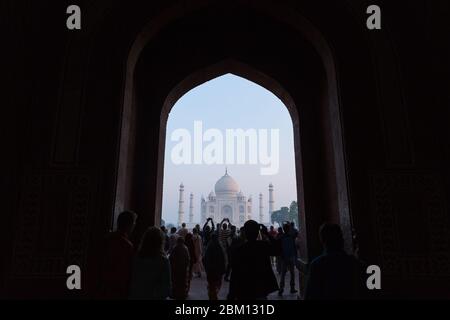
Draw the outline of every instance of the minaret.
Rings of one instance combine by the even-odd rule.
[[[201,197],[201,223],[204,223],[206,220],[206,201],[203,195]]]
[[[183,183],[180,184],[179,193],[179,201],[178,220],[178,225],[181,226],[181,225],[184,221],[184,187]]]
[[[248,201],[248,206],[247,215],[248,213],[246,220],[247,222],[247,220],[251,220],[252,210],[253,212],[252,203],[252,195],[250,195]]]
[[[261,192],[259,195],[259,217],[260,223],[263,223],[264,214],[263,213],[263,195]]]
[[[269,218],[271,218],[272,214],[274,211],[274,188],[272,183],[270,183],[269,188]]]
[[[191,224],[193,223],[194,215],[194,207],[193,200],[194,202],[194,197],[193,193],[190,194],[190,198],[189,215],[189,223]]]

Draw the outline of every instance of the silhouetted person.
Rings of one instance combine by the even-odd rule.
[[[282,235],[283,233],[283,228],[281,227],[280,226],[277,230],[277,237]]]
[[[241,227],[238,235],[233,236],[228,250],[228,254],[229,262],[227,268],[226,274],[225,281],[230,281],[229,278],[231,274],[232,270],[233,262],[233,258],[236,254],[236,250],[245,243],[245,233],[243,227]],[[229,293],[227,299],[231,300],[234,299],[232,295],[234,293]]]
[[[281,247],[281,238],[284,234],[282,226],[277,229],[277,234],[275,238],[276,239],[279,246],[279,250],[278,251],[280,254],[280,256],[277,256],[276,259],[276,269],[278,274],[280,275],[282,270],[282,266]]]
[[[207,247],[203,261],[207,277],[208,289],[208,296],[210,300],[218,300],[218,294],[221,288],[222,284],[222,278],[226,271],[225,256],[223,249],[219,241],[217,233],[212,233],[211,238]]]
[[[224,218],[220,224],[220,228],[218,228],[219,236],[219,241],[221,245],[225,255],[225,263],[227,271],[230,268],[229,263],[228,249],[229,245],[229,239],[231,235],[231,224],[228,218]],[[229,282],[229,280],[226,273],[225,276],[225,280]]]
[[[273,225],[271,225],[269,231],[269,236],[273,238],[273,239],[277,239],[278,234],[277,229],[276,231]],[[272,266],[276,267],[276,263],[277,263],[276,257],[271,257]]]
[[[178,300],[184,300],[187,298],[189,289],[189,276],[190,260],[189,251],[185,244],[184,238],[180,236],[177,240],[177,243],[173,249],[171,253],[169,258],[171,266],[172,284],[172,298]]]
[[[133,262],[132,277],[130,288],[130,299],[166,300],[169,297],[171,285],[171,269],[169,261],[164,251],[165,235],[161,230],[155,227],[150,227],[145,233],[143,237],[137,254]]]
[[[201,273],[203,270],[203,265],[202,261],[203,255],[203,246],[202,239],[197,228],[193,228],[193,235],[192,239],[194,244],[195,254],[195,258],[193,266],[193,273],[198,276],[197,277],[201,278]]]
[[[279,295],[283,295],[285,284],[285,277],[288,270],[290,274],[290,293],[292,294],[298,292],[295,288],[295,265],[297,257],[297,253],[295,243],[295,238],[293,238],[294,233],[291,230],[291,224],[284,224],[283,229],[284,233],[280,238],[282,251],[281,258],[281,270]]]
[[[276,238],[276,237],[278,234],[277,229],[276,231],[273,225],[271,227],[270,225],[269,234],[272,238]]]
[[[297,238],[299,232],[297,228],[295,227],[295,223],[293,220],[290,224],[290,230],[291,234],[294,239]]]
[[[203,227],[203,243],[205,251],[211,238],[211,236],[215,229],[214,223],[212,218],[208,218]],[[210,228],[209,223],[211,223],[211,227]]]
[[[107,237],[103,246],[103,255],[100,278],[100,297],[108,299],[124,299],[128,298],[132,261],[134,254],[134,249],[133,244],[129,241],[129,237],[134,229],[137,217],[136,213],[129,211],[124,211],[118,216],[117,223],[117,231],[110,233]]]
[[[199,235],[201,236],[199,237],[203,237],[203,233],[199,224],[196,224],[194,229],[195,229],[197,230]]]
[[[188,249],[190,259],[189,261],[189,265],[188,284],[188,293],[190,289],[190,284],[192,279],[193,273],[193,266],[197,260],[196,252],[192,233],[188,233],[185,238],[185,244]]]
[[[180,229],[178,230],[177,234],[181,237],[185,238],[186,236],[189,232],[187,228],[186,229],[186,224],[184,223],[182,223],[182,225]]]
[[[164,250],[166,254],[168,254],[170,247],[170,242],[168,232],[166,227],[165,226],[161,226],[161,228],[160,228],[164,235]]]
[[[221,244],[225,252],[227,251],[228,245],[228,238],[230,237],[231,231],[229,227],[231,225],[228,218],[224,218],[220,224],[220,228],[218,228],[219,232],[219,241]],[[228,224],[226,223],[224,222],[228,222]]]
[[[316,299],[332,300],[341,299],[356,299],[363,284],[361,265],[355,257],[347,254],[344,250],[344,242],[342,232],[339,225],[326,223],[320,227],[320,239],[324,247],[324,251],[322,255],[313,260],[310,266],[305,295],[305,299],[311,300]]]
[[[277,246],[274,239],[268,236],[267,228],[250,219],[244,225],[244,231],[247,242],[237,248],[232,260],[233,262],[230,283],[230,292],[229,297],[232,299],[244,299],[249,300],[262,299],[266,299],[267,295],[279,289],[276,278],[273,272],[271,265],[270,257],[279,255]],[[260,230],[266,240],[257,240]]]
[[[169,241],[169,254],[170,254],[175,246],[176,246],[177,240],[179,237],[178,233],[177,235],[177,231],[176,227],[172,227],[170,232]]]
[[[229,282],[229,277],[231,273],[232,266],[231,265],[231,246],[234,241],[236,247],[239,239],[236,233],[236,226],[232,225],[231,224],[230,230],[230,234],[226,241],[226,247],[227,265],[225,277],[225,281]]]

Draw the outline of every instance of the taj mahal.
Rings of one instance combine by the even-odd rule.
[[[247,221],[251,219],[255,220],[263,224],[269,224],[271,214],[274,210],[274,188],[272,184],[269,185],[269,198],[268,215],[265,214],[264,207],[263,194],[259,193],[259,206],[258,215],[254,216],[252,196],[247,197],[241,191],[237,182],[228,174],[228,170],[226,170],[225,175],[220,178],[216,183],[213,191],[211,191],[206,199],[202,194],[200,203],[201,211],[201,221],[194,221],[194,194],[190,192],[189,203],[189,214],[188,221],[185,220],[184,202],[184,196],[185,188],[183,183],[180,184],[179,193],[178,226],[185,222],[190,228],[198,223],[203,224],[207,218],[212,218],[217,223],[222,221],[223,219],[228,218],[231,224],[241,227]]]

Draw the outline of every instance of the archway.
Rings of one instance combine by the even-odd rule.
[[[255,9],[242,6],[238,8],[228,7],[223,10],[206,8],[173,22],[158,32],[150,27],[139,36],[130,54],[126,87],[122,132],[116,212],[129,206],[142,214],[137,231],[141,233],[146,226],[159,223],[160,212],[165,126],[168,112],[180,96],[195,86],[225,73],[233,73],[257,83],[277,95],[285,104],[291,113],[296,134],[295,151],[300,219],[303,225],[302,240],[302,258],[305,264],[321,250],[317,235],[318,226],[325,220],[337,221],[343,226],[347,249],[351,247],[351,222],[348,204],[348,197],[343,143],[342,143],[338,89],[332,53],[318,31],[302,17],[284,15],[286,21],[280,21],[273,10],[269,12],[262,7]],[[250,14],[255,25],[250,28],[261,30],[250,45],[244,31],[250,27],[246,23]],[[285,47],[285,60],[273,58],[280,47]],[[159,118],[159,127],[150,127],[146,124],[155,118]],[[192,36],[188,42],[179,35],[188,33]],[[155,171],[147,166],[151,162],[158,164]],[[297,81],[291,81],[293,71],[298,75]],[[229,17],[233,17],[233,26],[228,25]],[[207,38],[212,32],[217,36],[213,39]],[[150,151],[156,149],[160,152],[156,155]],[[195,28],[200,25],[209,27]]]
[[[160,163],[164,162],[164,168],[162,204],[162,217],[166,226],[179,225],[184,221],[190,229],[199,223],[201,227],[212,214],[213,221],[220,222],[225,217],[239,229],[249,218],[269,226],[272,222],[272,213],[279,211],[281,207],[292,207],[296,213],[297,190],[295,162],[294,133],[292,117],[282,100],[270,91],[256,83],[232,73],[228,73],[214,78],[190,90],[179,99],[170,110],[167,119],[161,121],[166,132],[161,132],[165,145],[165,153]],[[240,65],[235,61],[225,61],[211,68],[230,70],[232,65]],[[230,210],[226,213],[222,210],[225,205]],[[241,69],[248,68],[251,75],[252,69],[241,65]],[[281,220],[281,213],[273,217]],[[276,190],[269,190],[274,183]],[[294,219],[298,225],[298,215]]]

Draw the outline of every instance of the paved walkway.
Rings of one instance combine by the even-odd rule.
[[[189,295],[188,300],[208,300],[207,287],[206,275],[203,273],[201,278],[194,277],[191,283],[191,287]],[[277,292],[272,293],[268,298],[270,300],[297,300],[297,294],[289,294],[289,284],[290,276],[288,273],[285,278],[287,287],[286,286],[285,292],[282,297],[279,297]],[[219,300],[225,300],[228,293],[229,287],[229,282],[223,281],[222,287],[219,293]],[[277,276],[277,280],[279,277],[276,271],[274,271]],[[296,279],[297,284],[299,279]],[[298,273],[295,274],[298,276]]]

